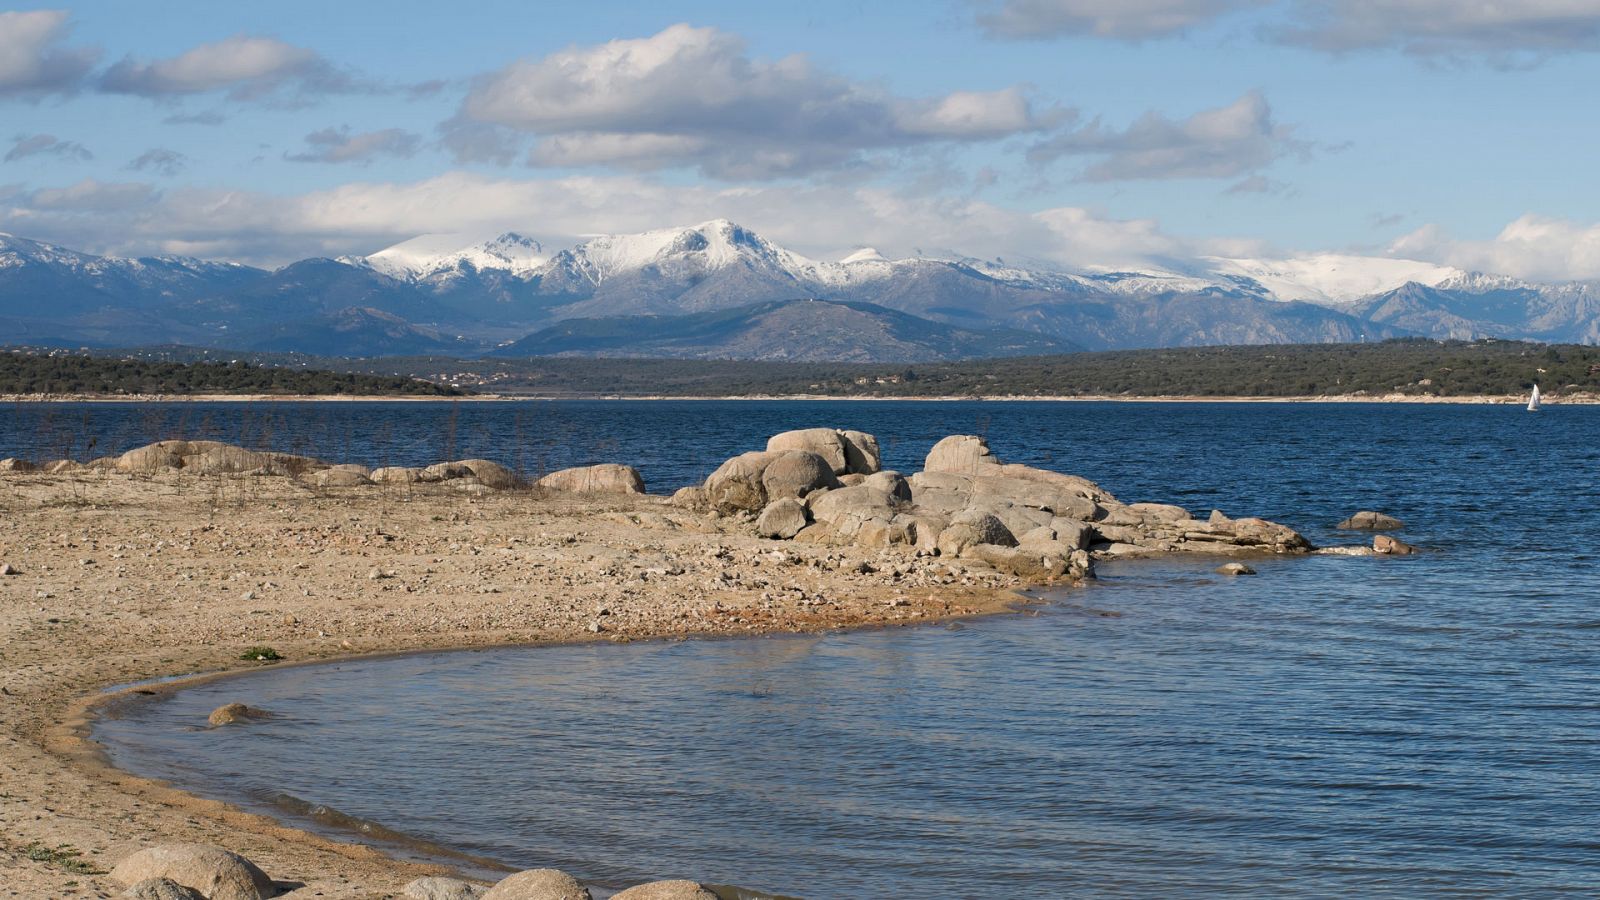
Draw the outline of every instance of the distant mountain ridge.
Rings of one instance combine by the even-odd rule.
[[[178,257],[131,259],[98,256],[0,234],[0,327],[15,340],[78,342],[108,346],[166,343],[348,355],[500,351],[749,358],[820,358],[883,361],[1005,354],[1020,346],[1094,349],[1372,340],[1410,335],[1600,343],[1600,290],[1593,283],[1541,284],[1408,260],[1324,254],[1277,260],[1208,258],[1143,270],[1069,270],[1046,263],[921,256],[893,260],[867,247],[832,261],[807,258],[731,221],[717,219],[697,225],[592,237],[562,249],[515,231],[482,242],[442,235],[423,236],[363,257],[301,260],[273,271]],[[828,340],[808,342],[796,322],[806,317]],[[759,307],[802,299],[831,301],[832,307]],[[581,349],[571,342],[602,333],[606,347]],[[695,342],[713,320],[723,330]]]

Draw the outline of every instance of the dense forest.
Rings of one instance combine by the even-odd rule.
[[[1455,342],[1409,339],[1367,344],[1237,346],[1105,352],[908,365],[559,358],[500,360],[389,359],[366,364],[428,377],[443,377],[498,393],[529,393],[544,396],[578,395],[775,396],[799,395],[936,397],[941,396],[1228,396],[1273,397],[1401,394],[1419,396],[1525,395],[1536,382],[1549,396],[1600,391],[1600,347],[1494,341]]]
[[[217,351],[170,347],[118,352],[138,359],[0,355],[0,392],[207,392],[345,394],[463,393],[453,385],[499,394],[549,396],[774,396],[825,395],[863,397],[1022,396],[1212,396],[1278,397],[1399,394],[1417,396],[1525,395],[1536,382],[1549,397],[1600,392],[1600,347],[1538,344],[1496,340],[1452,341],[1405,339],[1375,343],[1206,347],[1106,352],[917,364],[788,363],[665,359],[391,357],[378,359],[321,358],[294,354],[223,354],[240,362],[217,362]]]
[[[382,395],[461,396],[469,391],[411,377],[309,369],[272,367],[239,362],[208,362],[186,363],[15,350],[0,353],[0,394],[78,394],[111,395],[163,394]]]

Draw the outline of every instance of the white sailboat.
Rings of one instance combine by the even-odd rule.
[[[1537,384],[1534,384],[1527,407],[1528,412],[1538,412],[1541,408],[1541,393]]]

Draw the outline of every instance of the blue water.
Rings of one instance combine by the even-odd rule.
[[[826,422],[878,433],[892,465],[911,469],[936,436],[983,431],[1000,456],[1091,476],[1125,500],[1162,500],[1284,520],[1321,544],[1362,541],[1330,527],[1355,509],[1380,508],[1406,520],[1403,537],[1427,551],[1412,559],[1321,557],[1263,560],[1257,578],[1225,579],[1200,560],[1103,565],[1099,585],[1048,596],[1037,610],[958,625],[801,637],[506,650],[430,655],[283,670],[198,687],[136,708],[97,727],[119,764],[262,809],[280,792],[514,866],[554,865],[606,886],[680,875],[807,897],[1306,896],[1563,896],[1600,894],[1600,407],[1557,407],[1535,416],[1513,407],[1243,404],[553,403],[528,406],[546,426],[526,447],[564,433],[569,446],[604,446],[607,458],[640,461],[657,490],[680,486],[779,429]],[[192,730],[212,707],[235,699],[285,713],[248,727]],[[471,406],[479,435],[511,434],[518,406]],[[326,435],[364,410],[316,407]],[[450,407],[406,408],[417,432]],[[471,453],[506,458],[487,442]]]

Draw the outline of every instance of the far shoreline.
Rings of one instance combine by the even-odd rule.
[[[1267,396],[1253,395],[883,395],[771,394],[715,395],[627,394],[597,392],[589,393],[489,393],[458,396],[416,395],[168,394],[133,395],[77,394],[0,394],[0,404],[16,405],[89,403],[110,404],[239,402],[244,403],[483,403],[581,401],[822,402],[993,402],[1126,403],[1331,404],[1493,405],[1520,406],[1527,403],[1526,395],[1495,395],[1423,396],[1394,393],[1378,395],[1351,394]],[[1580,393],[1565,397],[1543,397],[1545,407],[1600,405],[1600,394]]]

